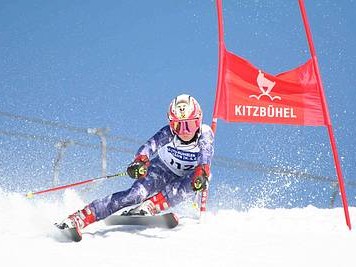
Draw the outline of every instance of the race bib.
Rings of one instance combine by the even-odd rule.
[[[188,172],[194,169],[197,165],[198,156],[200,151],[199,147],[196,145],[184,145],[174,146],[173,141],[159,149],[158,154],[159,156],[170,170],[179,176],[184,176]]]

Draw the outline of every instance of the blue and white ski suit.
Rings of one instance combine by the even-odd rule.
[[[212,130],[207,124],[202,124],[201,133],[197,140],[189,144],[185,144],[175,135],[171,131],[169,125],[165,126],[160,130],[143,145],[137,151],[136,155],[145,155],[150,159],[150,164],[146,177],[141,179],[136,180],[130,188],[124,191],[117,192],[101,199],[96,200],[89,204],[90,209],[94,212],[97,220],[101,220],[123,208],[137,204],[142,202],[149,197],[159,192],[163,194],[170,206],[174,206],[193,194],[191,186],[191,180],[196,166],[203,164],[211,164],[214,151],[213,145],[214,137]]]

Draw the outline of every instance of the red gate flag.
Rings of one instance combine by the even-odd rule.
[[[319,126],[323,126],[327,125],[327,121],[323,111],[318,84],[316,78],[312,59],[308,60],[305,64],[294,69],[274,76],[267,73],[257,68],[246,60],[231,53],[224,49],[223,62],[222,79],[218,100],[216,104],[215,117],[234,122],[269,123]]]
[[[303,0],[298,0],[311,55],[311,59],[304,64],[292,70],[273,76],[255,67],[246,60],[227,51],[225,47],[222,10],[222,0],[216,0],[218,23],[219,57],[218,78],[213,117],[212,128],[215,133],[218,118],[234,122],[272,123],[317,126],[326,126],[330,140],[344,212],[347,225],[351,231],[351,224],[343,177],[331,121],[327,105],[315,50]],[[201,200],[201,211],[206,211],[205,207],[207,200],[207,190],[204,190]]]

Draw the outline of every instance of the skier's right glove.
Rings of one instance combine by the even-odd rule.
[[[207,189],[209,183],[210,175],[210,167],[208,164],[204,164],[202,165],[198,165],[195,169],[194,175],[193,175],[192,179],[191,184],[193,191],[202,191],[206,189]]]
[[[127,168],[127,173],[131,178],[138,179],[143,178],[147,175],[147,171],[150,164],[148,157],[145,155],[138,155],[135,159]]]

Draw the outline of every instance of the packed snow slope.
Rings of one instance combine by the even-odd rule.
[[[345,224],[342,208],[320,209],[313,207],[285,209],[271,209],[257,208],[242,212],[234,210],[221,210],[215,213],[207,212],[203,222],[199,223],[190,212],[180,211],[181,223],[177,228],[170,230],[132,226],[106,226],[104,222],[99,222],[85,229],[82,242],[77,243],[65,241],[53,226],[53,223],[63,218],[69,213],[85,204],[74,191],[65,191],[62,200],[25,199],[22,195],[11,193],[0,193],[0,200],[1,261],[9,266],[116,266],[166,266],[247,266],[352,266],[355,261],[354,251],[356,243],[356,234],[354,230],[349,231]],[[356,207],[350,207],[351,221],[356,222]]]

